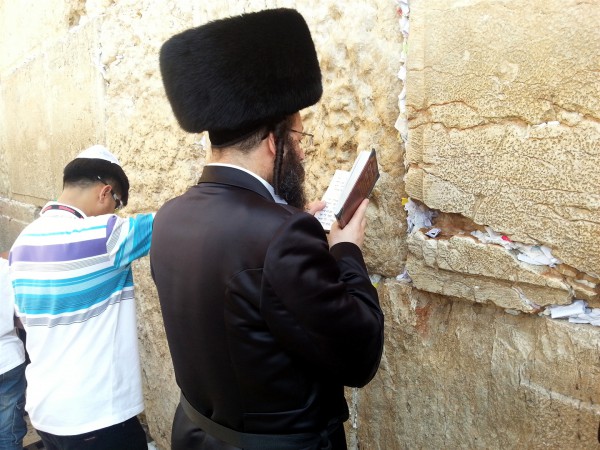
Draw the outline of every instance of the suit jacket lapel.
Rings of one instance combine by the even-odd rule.
[[[271,194],[268,190],[259,180],[245,172],[244,171],[233,168],[221,166],[206,166],[204,168],[198,184],[203,183],[213,183],[224,184],[237,187],[255,192],[265,198],[274,202],[274,200]]]

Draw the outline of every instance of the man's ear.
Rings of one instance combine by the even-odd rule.
[[[272,132],[270,132],[267,139],[268,148],[273,158],[275,158],[276,152],[276,146],[275,142],[274,133]]]

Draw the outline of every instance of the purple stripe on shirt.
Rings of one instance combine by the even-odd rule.
[[[114,216],[110,217],[107,223],[106,230],[106,238],[109,239],[107,238],[111,235],[115,225],[117,218],[117,216],[116,215],[112,215]]]
[[[19,246],[15,247],[11,250],[12,264],[19,262],[55,262],[76,260],[101,255],[107,253],[106,242],[106,237],[97,239],[78,242],[60,244],[36,246]]]

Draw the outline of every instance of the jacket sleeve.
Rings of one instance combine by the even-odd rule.
[[[261,299],[261,312],[272,332],[289,353],[305,361],[306,365],[320,374],[348,386],[361,387],[368,383],[376,373],[381,357],[383,345],[383,314],[380,308],[377,292],[370,281],[360,249],[352,243],[340,243],[329,249],[322,227],[314,217],[302,213],[291,216],[275,235],[266,256],[263,277],[263,295]]]

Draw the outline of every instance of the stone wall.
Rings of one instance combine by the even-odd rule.
[[[305,17],[311,30],[323,72],[324,94],[320,103],[304,111],[305,128],[316,135],[314,148],[307,152],[308,190],[311,198],[320,197],[336,167],[349,168],[358,149],[377,148],[381,174],[370,205],[365,253],[370,272],[381,277],[378,284],[386,316],[386,345],[381,370],[366,389],[346,391],[353,415],[347,427],[351,448],[599,448],[596,435],[600,416],[600,327],[549,319],[549,307],[582,299],[599,308],[600,245],[600,82],[599,7],[595,2],[532,0],[524,4],[491,0],[382,0],[337,2],[332,0],[195,2],[168,0],[54,0],[45,2],[0,0],[0,180],[0,245],[6,249],[46,201],[59,195],[62,166],[90,143],[105,143],[120,159],[131,181],[130,202],[123,215],[154,210],[195,183],[210,152],[205,136],[186,134],[178,128],[164,94],[158,68],[159,46],[174,33],[224,16],[273,7],[296,7]],[[148,257],[135,264],[147,423],[159,447],[168,448],[171,418],[178,398]],[[543,245],[560,264],[533,265],[518,257]],[[431,224],[407,225],[406,207],[412,206],[432,217]],[[435,239],[425,234],[432,226],[441,230]]]
[[[594,24],[600,19],[600,4],[571,1],[534,1],[518,4],[505,1],[411,0],[406,57],[401,73],[404,83],[397,126],[405,143],[406,188],[408,219],[414,227],[408,230],[406,265],[410,286],[387,279],[380,290],[387,313],[387,338],[383,364],[376,380],[359,394],[357,427],[362,448],[597,448],[600,407],[600,329],[591,325],[549,319],[554,306],[584,300],[589,307],[599,308],[600,188],[600,78],[600,32]],[[388,411],[385,421],[373,416],[373,411]]]

